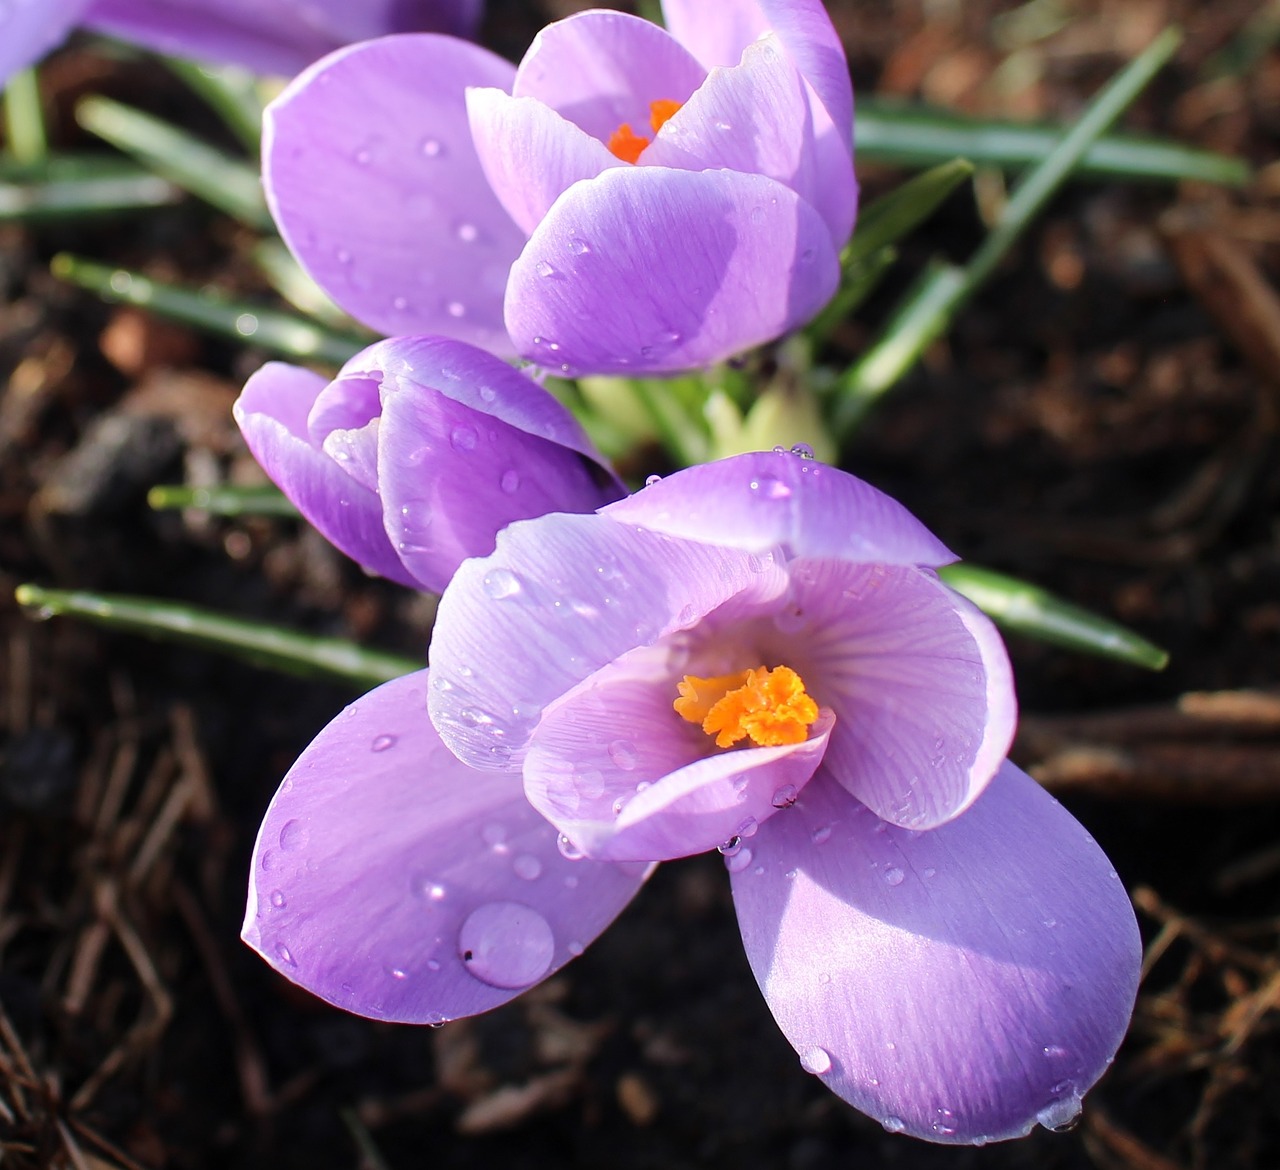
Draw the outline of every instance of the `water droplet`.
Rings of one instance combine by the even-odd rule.
[[[305,848],[310,839],[310,833],[308,828],[301,820],[291,819],[281,827],[278,840],[281,849],[287,852],[293,852]]]
[[[901,1118],[894,1116],[888,1116],[882,1119],[881,1124],[886,1131],[890,1133],[903,1133],[906,1128],[906,1124]]]
[[[1075,1127],[1078,1123],[1081,1110],[1081,1099],[1079,1095],[1073,1093],[1051,1103],[1036,1113],[1037,1121],[1044,1127],[1054,1132],[1065,1132]]]
[[[751,490],[760,492],[766,499],[780,500],[788,498],[792,492],[790,486],[775,477],[769,476],[761,476],[752,480],[749,485]]]
[[[407,973],[404,969],[397,967],[387,967],[386,972],[391,978],[399,981],[403,981],[408,977]]]
[[[519,578],[510,570],[498,568],[485,575],[482,582],[482,586],[486,594],[491,598],[497,600],[508,598],[517,595],[521,590],[521,583]]]
[[[823,825],[814,829],[811,834],[811,840],[816,845],[820,845],[826,842],[830,838],[832,831],[832,826],[828,825]]]
[[[568,942],[566,948],[573,957],[578,957],[584,952],[585,948],[581,942],[573,940]]]
[[[430,903],[438,903],[444,900],[447,891],[444,885],[427,876],[420,874],[416,874],[411,877],[410,888],[414,895]]]
[[[287,903],[286,897],[282,890],[276,889],[271,892],[270,897],[270,902],[272,906],[279,909],[285,907]]]
[[[569,241],[570,250],[576,255],[584,255],[591,251],[590,245],[583,239],[576,237],[571,237]]]
[[[1054,1044],[1043,1047],[1043,1051],[1046,1056],[1052,1058],[1057,1059],[1066,1058],[1069,1054],[1067,1049],[1060,1045]]]
[[[730,873],[738,873],[746,869],[751,863],[753,859],[752,849],[743,846],[730,855],[726,857],[726,867]]]
[[[468,243],[473,243],[479,238],[479,230],[475,224],[468,222],[463,222],[458,225],[456,232],[457,237],[461,242]]]
[[[717,847],[719,852],[726,857],[732,857],[738,853],[742,846],[740,837],[735,835],[724,842]]]
[[[802,1068],[808,1073],[819,1076],[826,1074],[832,1068],[832,1060],[829,1053],[823,1048],[819,1046],[812,1046],[803,1051],[800,1056]]]
[[[796,786],[788,783],[774,792],[771,802],[774,808],[780,809],[789,808],[796,802],[798,795]]]
[[[750,213],[750,220],[753,226],[763,226],[767,218],[767,214],[766,209],[762,206],[755,206]]]
[[[922,871],[922,875],[926,880],[931,879],[936,876],[936,869],[933,867],[927,867]]]
[[[276,946],[275,951],[276,955],[280,961],[287,965],[292,967],[297,965],[296,960],[289,948],[283,942]]]
[[[744,840],[753,837],[758,831],[759,825],[755,817],[747,817],[738,827],[737,836]]]
[[[446,307],[448,314],[456,319],[465,316],[466,312],[466,307],[462,302],[454,300],[448,303]]]
[[[388,750],[395,746],[398,741],[398,736],[391,734],[383,734],[376,737],[371,744],[371,750],[376,753],[380,753]]]
[[[445,153],[445,149],[443,145],[439,140],[432,138],[428,138],[422,142],[421,150],[424,156],[431,158],[436,158]]]
[[[526,881],[533,881],[541,876],[543,869],[541,861],[534,854],[520,854],[513,860],[513,869],[517,876]]]
[[[902,869],[894,866],[885,870],[883,876],[886,883],[891,886],[898,886],[904,881],[905,875]]]
[[[620,771],[630,771],[635,768],[637,761],[636,751],[634,746],[631,742],[624,739],[613,740],[608,746],[607,752],[611,761]]]
[[[507,494],[513,494],[518,490],[520,483],[520,477],[518,472],[512,468],[504,471],[500,479],[500,487],[503,492]]]
[[[557,839],[557,847],[562,856],[568,860],[573,861],[581,860],[584,856],[583,851],[564,834],[560,834]]]
[[[797,443],[791,447],[790,452],[794,455],[803,459],[811,460],[815,458],[815,453],[813,447],[806,443]]]
[[[552,264],[545,260],[541,260],[536,263],[535,268],[537,275],[543,278],[549,278],[553,277],[557,274],[557,270]]]
[[[459,932],[458,953],[472,975],[491,986],[510,989],[527,987],[541,978],[550,968],[554,954],[554,939],[550,925],[536,910],[515,902],[495,902],[482,905],[468,915]]]
[[[451,447],[460,452],[467,452],[475,449],[478,439],[478,435],[475,428],[467,425],[458,425],[452,431],[450,437]]]
[[[646,477],[645,484],[646,487],[650,487],[660,482],[663,476],[656,474],[652,474]]]
[[[502,825],[496,822],[487,824],[481,830],[482,841],[496,852],[506,852],[507,829]]]

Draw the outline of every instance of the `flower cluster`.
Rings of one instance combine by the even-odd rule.
[[[79,26],[134,42],[158,51],[210,61],[240,65],[263,72],[291,77],[307,65],[344,44],[392,33],[423,29],[468,36],[478,22],[481,0],[218,0],[13,0],[0,6],[0,85],[15,71],[36,61]]]
[[[820,0],[664,0],[668,30],[624,13],[588,10],[540,32],[518,68],[465,41],[433,36],[390,37],[338,52],[301,74],[268,110],[263,165],[268,200],[285,239],[309,272],[346,311],[386,334],[440,333],[567,373],[666,371],[705,366],[777,337],[813,316],[836,290],[839,251],[853,226],[857,190],[852,167],[852,95],[844,52]]]
[[[518,67],[449,36],[395,36],[341,50],[303,72],[269,110],[263,157],[268,199],[290,247],[341,306],[393,337],[354,357],[334,380],[275,363],[249,380],[235,413],[253,453],[309,520],[364,567],[407,585],[442,592],[429,667],[368,693],[321,732],[282,781],[256,840],[244,936],[278,971],[336,1005],[377,1019],[437,1023],[497,1007],[567,964],[620,913],[659,862],[717,849],[725,857],[745,950],[767,1003],[806,1070],[889,1129],[945,1143],[983,1143],[1069,1122],[1119,1046],[1135,998],[1141,951],[1133,911],[1104,854],[1071,815],[1006,759],[1017,713],[1008,658],[993,624],[937,576],[953,555],[896,501],[801,449],[748,454],[680,471],[629,496],[568,413],[537,383],[502,360],[517,355],[563,373],[670,371],[716,362],[801,324],[831,296],[855,211],[850,80],[839,42],[819,0],[663,0],[668,30],[619,12],[587,11],[544,29]]]

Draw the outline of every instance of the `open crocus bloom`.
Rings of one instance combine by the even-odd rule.
[[[0,85],[14,71],[36,61],[79,26],[137,43],[160,52],[214,62],[241,65],[260,72],[291,76],[318,58],[342,45],[391,33],[418,30],[470,35],[478,21],[482,0],[194,0],[17,0],[0,6]]]
[[[1133,913],[1115,872],[1086,831],[1028,777],[1004,760],[1016,710],[1004,648],[989,622],[935,576],[950,553],[901,507],[856,478],[789,452],[742,456],[681,472],[590,515],[553,514],[507,526],[490,555],[463,563],[443,596],[431,651],[432,669],[376,689],[331,723],[295,764],[272,803],[256,844],[245,937],[281,972],[336,1004],[376,1018],[433,1022],[494,1006],[561,967],[615,916],[657,861],[718,847],[725,856],[745,947],[767,1002],[807,1070],[890,1129],[945,1143],[981,1143],[1069,1122],[1120,1043],[1136,992],[1141,949]]]
[[[812,316],[830,298],[838,280],[838,253],[852,227],[857,196],[852,164],[852,97],[845,56],[820,0],[663,0],[670,32],[637,17],[610,11],[586,11],[542,30],[518,68],[466,42],[432,36],[388,38],[336,53],[300,76],[268,110],[263,168],[268,198],[285,239],[316,280],[349,312],[384,333],[439,332],[568,373],[669,371],[706,365],[777,337]]]
[[[250,377],[233,411],[254,457],[305,517],[337,547],[371,571],[414,588],[440,592],[464,558],[492,551],[495,534],[508,523],[552,511],[590,511],[625,494],[625,489],[596,452],[572,415],[541,387],[499,359],[458,341],[435,337],[396,338],[373,345],[351,359],[332,382],[306,369],[272,362]]]

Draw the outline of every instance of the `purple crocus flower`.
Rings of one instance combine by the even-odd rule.
[[[388,38],[341,51],[302,74],[268,110],[263,165],[268,199],[285,239],[312,276],[350,313],[383,333],[437,332],[568,373],[670,371],[707,365],[776,337],[810,318],[830,298],[838,281],[838,253],[853,227],[857,190],[852,167],[852,93],[843,49],[820,0],[663,0],[669,30],[627,14],[593,9],[551,25],[538,35],[518,68],[474,45],[436,36]]]
[[[539,385],[494,356],[449,338],[395,338],[374,345],[352,358],[331,383],[308,369],[272,362],[252,376],[234,407],[234,415],[255,458],[304,515],[333,544],[369,570],[414,588],[440,592],[464,558],[491,552],[495,533],[511,522],[553,511],[588,511],[625,495],[625,488],[602,461],[570,413]]]
[[[164,53],[244,66],[260,72],[291,76],[325,54],[346,44],[400,31],[439,31],[463,36],[474,32],[483,0],[9,0],[0,7],[0,84],[17,69],[31,64],[60,43],[77,26],[125,39]]]
[[[1032,780],[1005,760],[1016,710],[1007,656],[991,623],[935,575],[953,556],[902,507],[854,477],[787,451],[741,456],[680,472],[589,515],[553,514],[507,526],[490,555],[463,562],[441,599],[430,669],[373,690],[330,724],[296,762],[270,806],[256,845],[244,937],[278,970],[336,1005],[381,1019],[434,1023],[501,1004],[567,963],[621,910],[657,861],[717,848],[725,855],[746,952],[769,1006],[807,1071],[891,1130],[946,1143],[983,1143],[1069,1122],[1120,1044],[1136,993],[1141,949],[1133,913],[1115,872],[1087,832]]]

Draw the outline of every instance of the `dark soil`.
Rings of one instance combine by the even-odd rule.
[[[1280,1166],[1280,321],[1274,288],[1280,269],[1280,65],[1257,3],[1172,0],[1081,0],[1060,6],[1072,19],[1048,39],[1016,42],[1003,3],[832,0],[860,93],[886,92],[995,116],[1067,118],[1163,24],[1177,19],[1189,33],[1179,58],[1132,111],[1128,125],[1245,156],[1258,170],[1246,190],[1072,185],[945,342],[870,418],[844,462],[899,497],[967,558],[1023,576],[1135,627],[1174,654],[1158,675],[1013,640],[1024,717],[1016,757],[1068,803],[1108,850],[1140,909],[1149,967],[1130,1036],[1073,1130],[978,1150],[941,1148],[886,1134],[808,1077],[772,1022],[744,959],[719,858],[670,863],[587,955],[504,1010],[435,1030],[374,1024],[340,1014],[279,978],[238,941],[247,861],[259,818],[287,765],[351,693],[63,620],[34,624],[0,601],[0,1160],[7,1167],[257,1168],[684,1167],[1113,1168],[1210,1170]],[[228,417],[231,400],[263,355],[102,303],[51,278],[48,260],[62,249],[259,298],[243,231],[199,204],[122,218],[0,231],[0,599],[21,581],[165,596],[419,655],[426,643],[431,603],[367,578],[297,524],[150,512],[144,499],[152,483],[246,478],[252,470]],[[83,44],[61,52],[42,72],[59,148],[87,146],[69,113],[80,93],[106,91],[217,135],[216,124],[160,67],[114,62]],[[963,258],[984,230],[969,195],[958,195],[907,250],[905,272],[936,251]],[[493,0],[486,38],[516,56],[543,21],[580,5]],[[893,287],[835,337],[836,357],[856,354],[889,305]],[[887,191],[900,176],[866,168],[867,191]]]

